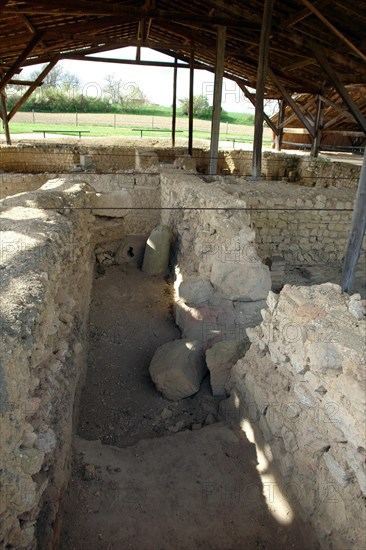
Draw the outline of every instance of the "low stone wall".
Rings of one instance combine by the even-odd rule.
[[[217,183],[207,183],[197,176],[185,173],[181,170],[164,167],[161,176],[161,186],[162,222],[172,228],[175,240],[175,255],[172,262],[175,269],[177,294],[176,321],[183,333],[183,337],[190,337],[201,341],[206,348],[221,340],[246,340],[245,327],[256,325],[266,297],[271,285],[269,270],[261,261],[257,255],[254,244],[255,234],[251,227],[250,215],[245,211],[246,202],[240,199],[236,200]]]
[[[365,358],[366,310],[358,295],[350,296],[341,293],[340,287],[329,283],[310,287],[293,287],[286,285],[279,296],[270,293],[267,300],[268,308],[262,311],[263,322],[256,328],[247,330],[252,345],[245,356],[232,368],[229,386],[230,399],[224,402],[223,412],[230,421],[239,424],[247,430],[253,430],[261,452],[269,464],[274,461],[281,473],[282,480],[278,482],[287,501],[300,505],[305,519],[314,525],[319,535],[321,546],[328,549],[362,548],[364,544],[366,517],[365,513],[366,477],[365,415],[366,397]]]
[[[51,174],[47,172],[38,174],[20,173],[13,172],[9,173],[0,173],[0,199],[2,199],[20,193],[33,191],[39,188],[50,179],[57,178],[56,174]]]
[[[53,537],[60,499],[68,481],[74,400],[78,384],[83,378],[87,338],[86,326],[92,277],[92,259],[88,228],[90,213],[85,208],[89,188],[83,184],[55,189],[46,189],[2,201],[1,278],[1,332],[2,336],[0,377],[1,397],[0,519],[1,526],[0,546],[4,548],[34,548],[36,522],[40,548],[47,548]]]
[[[325,187],[348,188],[357,189],[361,166],[349,162],[345,162],[320,158],[315,159],[307,155],[294,154],[279,152],[272,152],[264,151],[262,161],[262,175],[266,180],[277,181],[282,180],[295,182],[299,185],[308,187],[312,187],[316,186],[321,188]],[[218,174],[230,173],[246,177],[250,176],[252,171],[252,151],[238,150],[219,152],[218,165]]]
[[[71,171],[74,165],[79,163],[80,155],[89,155],[98,173],[111,173],[121,171],[131,171],[135,169],[135,151],[140,150],[155,156],[157,160],[157,169],[159,163],[168,163],[173,164],[175,160],[187,155],[187,149],[163,147],[153,148],[149,147],[107,146],[99,146],[72,144],[43,144],[38,142],[34,144],[27,143],[12,146],[0,145],[0,171],[22,173],[39,173],[46,172],[60,174]],[[315,186],[320,187],[357,188],[360,171],[360,166],[346,162],[341,162],[322,158],[314,159],[308,155],[265,151],[263,155],[262,172],[264,178],[271,181],[286,180],[293,181],[300,185],[311,187]],[[218,174],[232,174],[240,176],[250,176],[252,169],[252,151],[242,150],[219,151],[218,158]],[[205,149],[194,148],[193,153],[198,173],[207,174],[209,163],[209,151]]]
[[[97,171],[106,173],[121,170],[133,170],[135,166],[135,147],[108,146],[100,146],[96,147],[74,144],[22,144],[11,146],[0,145],[0,170],[7,172],[17,172],[30,173],[47,172],[62,173],[71,171],[74,165],[79,163],[80,159],[80,155],[91,155]]]
[[[93,174],[82,174],[65,180],[52,180],[36,191],[17,195],[0,201],[2,228],[0,245],[1,302],[0,397],[1,429],[0,484],[1,488],[0,511],[1,532],[0,548],[49,548],[57,534],[59,503],[69,479],[71,440],[78,399],[77,395],[84,376],[87,339],[87,324],[90,293],[96,262],[103,263],[106,258],[120,263],[129,262],[126,245],[136,247],[136,252],[142,252],[147,235],[160,219],[160,185],[156,176],[139,180],[138,176],[123,180],[116,174],[114,179]],[[91,181],[94,187],[82,181],[83,177]]]
[[[236,197],[245,200],[247,206],[250,210],[251,221],[256,233],[256,243],[259,255],[263,260],[277,256],[283,257],[287,263],[291,265],[339,262],[343,259],[350,229],[355,197],[355,191],[350,189],[316,189],[300,187],[292,183],[274,182],[273,184],[266,181],[250,182],[241,178],[233,179],[229,177],[223,179],[225,189]],[[366,239],[362,248],[366,251]]]

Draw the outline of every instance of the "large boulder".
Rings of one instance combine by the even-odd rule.
[[[266,298],[271,288],[271,280],[269,268],[258,260],[258,261],[238,263],[234,262],[225,262],[215,259],[212,265],[211,278],[212,284],[232,300],[239,301],[253,301],[262,300]]]
[[[152,231],[147,241],[145,251],[143,263],[142,267],[142,271],[151,274],[164,274],[168,267],[169,260],[170,246],[172,235],[170,228],[165,225],[159,225]]]
[[[208,303],[212,297],[214,290],[209,280],[198,276],[194,276],[186,278],[182,281],[179,287],[179,299],[183,300],[186,304],[191,305],[196,305],[206,303]]]
[[[227,393],[225,387],[229,379],[231,369],[238,359],[243,356],[249,347],[249,342],[244,342],[240,343],[236,341],[225,341],[217,343],[211,348],[206,351],[206,358],[207,366],[210,372],[210,376],[212,391],[214,396],[219,396],[226,397]]]
[[[151,362],[149,369],[150,375],[158,390],[168,399],[176,401],[194,394],[199,390],[201,381],[207,371],[204,354],[201,344],[197,340],[182,339],[169,342],[158,348]]]

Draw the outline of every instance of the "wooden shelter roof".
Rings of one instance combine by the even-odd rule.
[[[66,58],[81,58],[86,55],[128,46],[147,46],[187,62],[193,49],[196,66],[207,67],[212,70],[215,64],[217,26],[227,26],[225,57],[225,75],[255,89],[264,0],[230,0],[192,0],[186,3],[163,0],[132,1],[128,0],[0,0],[0,83],[9,72],[28,65]],[[274,0],[268,63],[269,71],[266,84],[266,97],[280,97],[280,92],[270,76],[274,74],[291,93],[320,93],[331,84],[318,59],[317,51],[325,56],[344,85],[366,83],[366,0],[353,3],[348,0]]]

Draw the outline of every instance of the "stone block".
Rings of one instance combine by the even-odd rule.
[[[169,342],[160,347],[155,353],[149,368],[150,375],[158,390],[168,399],[175,401],[179,400],[194,394],[199,390],[201,381],[207,371],[203,349],[201,345],[198,341],[185,339]]]
[[[210,372],[210,378],[213,395],[218,396],[227,396],[225,386],[229,378],[231,369],[241,355],[244,355],[246,350],[237,341],[226,341],[217,343],[211,348],[206,351],[206,360],[207,366]]]
[[[172,238],[172,234],[170,228],[165,225],[158,225],[151,233],[147,241],[143,260],[142,271],[151,274],[164,274],[167,270],[169,262],[170,247]]]

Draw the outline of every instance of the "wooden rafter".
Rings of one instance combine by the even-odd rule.
[[[0,82],[0,94],[4,90],[5,86],[9,83],[12,78],[17,72],[17,71],[23,62],[34,49],[43,37],[42,33],[37,33],[39,34],[34,35],[30,42],[25,48],[18,58],[8,70],[5,75]]]
[[[250,93],[247,87],[239,80],[235,80],[239,87],[242,91],[245,96],[252,104],[255,108],[255,100],[254,96]],[[264,111],[263,113],[263,117],[266,122],[268,125],[277,136],[278,133],[278,129],[276,126]]]
[[[283,122],[279,123],[279,128],[281,129],[289,125],[294,119],[298,118],[296,113],[294,113],[285,119]],[[305,117],[306,112],[317,100],[316,96],[312,96],[307,102],[304,106],[302,110]]]
[[[0,0],[0,17],[1,17],[8,1],[9,0]]]
[[[139,20],[145,18],[151,18],[157,21],[179,21],[189,23],[197,23],[213,25],[227,25],[235,27],[241,27],[247,23],[245,20],[238,18],[230,18],[223,16],[214,16],[207,13],[203,13],[199,16],[192,15],[190,11],[182,13],[176,10],[166,10],[151,8],[127,6],[116,4],[92,1],[80,1],[76,2],[64,0],[60,4],[59,0],[50,0],[43,4],[34,3],[19,6],[16,10],[10,7],[6,11],[9,13],[38,14],[72,16],[111,16]]]
[[[310,135],[314,138],[315,134],[313,125],[309,121],[303,113],[300,108],[290,94],[282,84],[272,70],[268,67],[268,74],[272,81],[276,86],[284,98],[293,110],[302,124],[308,131]]]
[[[305,8],[297,14],[296,14],[292,16],[287,20],[281,24],[281,29],[285,30],[297,24],[307,18],[311,15],[311,10],[310,12],[309,8]],[[324,0],[320,2],[318,2],[318,8],[323,7],[329,4],[331,0]]]
[[[366,134],[366,119],[348,93],[342,82],[340,80],[337,74],[328,61],[323,51],[319,48],[314,48],[313,52],[320,65],[325,72],[328,76],[332,84],[337,90],[340,96],[359,125]]]
[[[362,52],[342,33],[316,8],[309,0],[302,0],[302,1],[312,13],[322,21],[324,25],[325,25],[341,40],[354,52],[364,61],[366,61],[366,55]]]
[[[31,95],[36,88],[42,84],[44,79],[57,63],[59,58],[55,58],[54,60],[47,65],[39,75],[34,82],[32,82],[25,94],[19,99],[10,112],[8,116],[9,121],[12,119],[21,107]]]

